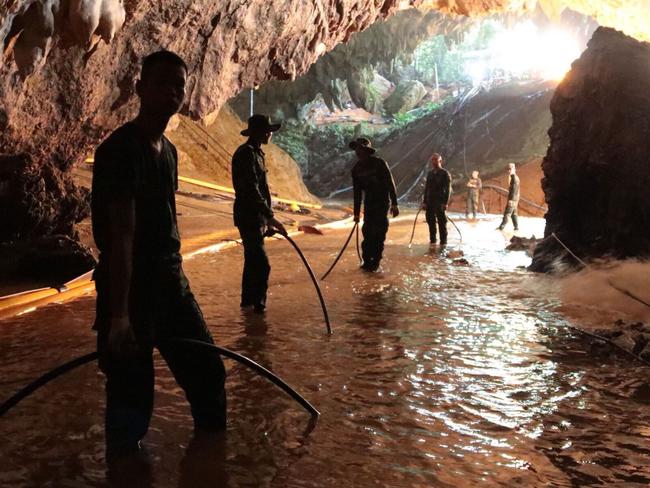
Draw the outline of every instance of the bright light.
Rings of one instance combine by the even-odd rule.
[[[540,29],[531,22],[527,21],[497,32],[480,59],[474,59],[466,63],[466,71],[475,83],[491,76],[505,76],[509,78],[534,78],[554,80],[561,80],[570,68],[572,62],[580,56],[581,48],[577,40],[567,32],[558,28]]]
[[[538,29],[532,22],[528,21],[517,25],[512,29],[504,31],[496,35],[489,49],[494,53],[494,63],[500,68],[517,76],[536,76],[541,78],[561,80],[569,69],[572,62],[579,57],[581,51],[577,41],[566,32],[556,28],[545,30]]]

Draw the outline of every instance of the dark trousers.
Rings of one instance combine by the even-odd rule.
[[[138,303],[132,305],[131,317],[138,346],[137,353],[128,357],[115,357],[108,349],[108,329],[100,326],[97,341],[100,368],[106,377],[106,404],[105,423],[107,455],[124,453],[135,448],[138,441],[144,437],[148,429],[153,408],[154,386],[154,370],[152,354],[154,342],[189,401],[195,428],[213,431],[224,430],[226,426],[225,368],[219,355],[202,349],[198,350],[190,345],[165,342],[169,339],[192,339],[212,344],[213,340],[197,303],[188,287],[181,285],[162,290],[160,286],[152,285],[152,290],[158,293],[138,297]],[[98,286],[98,303],[103,291]]]
[[[467,202],[466,217],[471,213],[473,214],[473,218],[476,218],[477,213],[479,205],[479,195],[469,192]]]
[[[426,220],[429,228],[430,242],[434,244],[437,240],[437,230],[439,230],[440,238],[440,243],[446,243],[447,239],[447,218],[444,204],[434,203],[428,203],[426,209]]]
[[[388,209],[381,209],[377,211],[368,211],[367,208],[364,212],[364,221],[362,227],[363,240],[362,245],[362,258],[365,265],[378,265],[382,258],[384,247],[384,243],[389,225],[387,213]]]
[[[271,268],[264,247],[264,231],[262,226],[258,225],[238,226],[244,249],[244,262],[242,278],[241,306],[256,305],[260,305],[265,306],[268,287],[268,281]]]
[[[500,230],[506,227],[508,221],[508,217],[511,217],[513,224],[515,230],[518,230],[518,217],[517,210],[518,202],[512,203],[509,201],[505,209],[502,221],[500,225]]]

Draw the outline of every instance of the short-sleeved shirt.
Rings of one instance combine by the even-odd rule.
[[[100,253],[98,269],[106,265],[106,253],[110,247],[110,237],[108,224],[108,203],[116,197],[133,197],[135,204],[135,226],[133,260],[133,273],[146,272],[153,267],[175,267],[181,262],[180,249],[180,238],[176,219],[175,192],[178,186],[176,149],[170,141],[164,137],[161,153],[156,157],[150,146],[140,134],[137,126],[130,121],[113,132],[96,150],[92,186],[92,221],[94,238]]]

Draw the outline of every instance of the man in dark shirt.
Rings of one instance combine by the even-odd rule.
[[[364,222],[362,227],[363,239],[362,245],[363,269],[369,271],[374,271],[378,269],[382,257],[385,239],[389,224],[387,215],[389,210],[389,202],[391,215],[395,218],[399,213],[395,186],[393,178],[387,163],[382,159],[374,156],[375,150],[367,138],[359,138],[349,143],[349,147],[355,151],[358,161],[352,169],[352,173],[354,200],[354,221],[358,223],[360,219],[361,201],[363,195],[364,211]]]
[[[511,216],[515,231],[518,231],[518,217],[517,212],[518,202],[520,198],[520,181],[516,173],[515,163],[509,163],[509,188],[508,199],[501,224],[498,228],[498,230],[503,230],[508,222],[508,217]]]
[[[426,220],[429,227],[430,243],[433,244],[437,243],[436,226],[438,228],[440,236],[440,244],[445,245],[447,241],[447,220],[446,211],[451,193],[451,176],[449,172],[441,167],[443,160],[441,154],[435,153],[431,157],[431,162],[432,168],[427,174],[424,194],[422,208],[426,210]]]
[[[138,452],[139,442],[147,432],[153,408],[154,385],[153,346],[157,347],[189,400],[196,432],[216,432],[226,429],[225,369],[220,356],[169,342],[173,338],[186,338],[212,343],[212,339],[182,269],[175,203],[177,184],[177,150],[163,134],[171,116],[178,111],[184,99],[187,68],[182,59],[169,51],[160,51],[145,57],[136,87],[141,106],[137,117],[114,131],[96,150],[92,189],[92,221],[94,238],[100,252],[98,265],[94,273],[97,295],[95,328],[98,332],[99,365],[106,377],[106,461]]]
[[[274,216],[271,206],[271,198],[267,178],[264,153],[261,148],[261,144],[268,144],[273,133],[280,128],[280,124],[272,124],[267,116],[256,114],[249,118],[247,128],[240,133],[249,139],[237,149],[232,158],[232,179],[235,192],[234,215],[234,223],[238,228],[244,248],[244,264],[242,278],[241,308],[252,306],[255,312],[263,313],[265,309],[270,265],[264,247],[264,236],[268,229],[286,234],[284,227]]]

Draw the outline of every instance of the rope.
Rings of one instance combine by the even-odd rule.
[[[616,290],[634,300],[650,308],[650,303],[640,298],[633,294],[628,290],[617,286],[608,279],[606,283]],[[551,233],[551,234],[542,240],[543,241],[551,237],[553,237],[565,250],[585,268],[591,268],[585,261],[580,258],[567,246],[563,243],[555,233]]]
[[[587,263],[580,258],[567,247],[559,238],[555,233],[551,233],[550,237],[551,237],[555,238],[558,243],[575,259],[585,268],[589,267]]]

